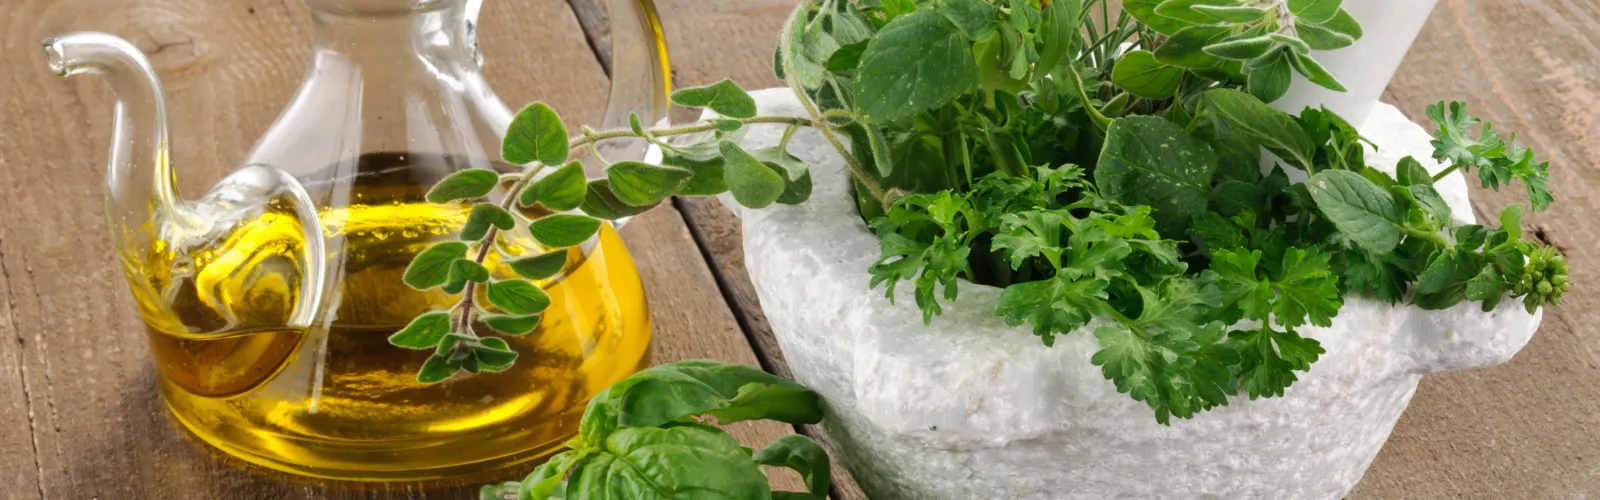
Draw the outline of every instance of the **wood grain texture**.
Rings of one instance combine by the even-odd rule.
[[[205,499],[475,498],[478,483],[525,474],[531,465],[483,477],[427,484],[352,484],[302,479],[251,466],[217,453],[180,428],[160,401],[144,336],[110,245],[100,205],[112,99],[104,84],[91,78],[59,79],[47,71],[37,42],[47,35],[74,30],[103,30],[128,38],[149,54],[166,87],[175,144],[174,161],[184,195],[196,196],[233,168],[298,87],[309,57],[310,20],[300,2],[255,0],[188,2],[176,0],[7,1],[0,17],[0,39],[7,50],[0,56],[0,210],[9,215],[0,219],[0,498]],[[553,104],[575,123],[597,119],[607,81],[568,4],[541,2],[487,2],[480,27],[488,80],[513,106],[539,98]],[[622,233],[638,260],[655,313],[656,360],[701,357],[756,364],[677,213],[667,208],[640,217]],[[744,444],[758,447],[790,430],[786,425],[745,425],[731,430]],[[778,474],[781,488],[799,489],[798,476]]]
[[[1600,32],[1600,2],[1567,0],[1441,0],[1384,97],[1416,121],[1426,124],[1425,105],[1442,100],[1464,100],[1475,114],[1492,122],[1497,130],[1517,132],[1518,143],[1533,149],[1552,164],[1551,188],[1558,200],[1549,212],[1525,218],[1525,230],[1562,250],[1571,263],[1574,287],[1559,308],[1546,310],[1542,326],[1525,349],[1507,364],[1483,370],[1441,374],[1424,378],[1411,405],[1352,498],[1586,498],[1600,493],[1600,339],[1600,273],[1594,241],[1600,226],[1594,215],[1600,200],[1587,186],[1600,183]],[[1473,206],[1479,220],[1495,220],[1502,207],[1527,201],[1519,185],[1499,193],[1473,186]]]

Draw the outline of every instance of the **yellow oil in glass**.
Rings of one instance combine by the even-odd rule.
[[[295,217],[271,204],[264,213],[240,224],[225,241],[194,251],[153,248],[129,269],[158,368],[164,397],[178,419],[202,439],[232,455],[263,466],[304,475],[357,480],[425,479],[477,472],[548,456],[574,435],[588,398],[607,386],[645,367],[649,357],[650,323],[639,276],[616,231],[605,225],[592,248],[570,251],[564,272],[540,284],[553,299],[538,329],[526,335],[505,338],[519,357],[507,372],[460,376],[431,386],[417,383],[414,375],[431,352],[392,347],[386,338],[423,311],[448,309],[459,298],[439,291],[419,292],[405,286],[400,279],[411,257],[436,242],[455,238],[468,207],[433,205],[421,200],[429,185],[380,176],[347,187],[351,203],[319,212],[334,269],[318,322],[307,329],[284,329],[299,290],[298,257],[306,246]],[[514,257],[545,251],[524,234],[510,233],[498,240],[499,252]],[[497,278],[513,275],[493,257],[486,263]]]

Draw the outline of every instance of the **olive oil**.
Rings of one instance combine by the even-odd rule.
[[[221,242],[188,251],[159,243],[132,261],[129,270],[157,363],[163,394],[176,417],[202,439],[236,456],[267,467],[313,476],[366,480],[411,479],[462,474],[545,457],[571,438],[589,397],[647,365],[650,325],[640,279],[616,232],[606,225],[592,246],[570,250],[564,272],[540,284],[553,299],[538,330],[506,340],[520,357],[506,372],[461,376],[431,386],[417,383],[414,376],[430,353],[391,346],[386,339],[420,313],[450,307],[458,298],[436,289],[423,293],[406,287],[400,279],[411,258],[433,243],[455,238],[469,207],[428,204],[422,197],[437,178],[422,179],[415,162],[441,159],[398,154],[362,156],[353,178],[304,181],[315,199],[340,194],[353,198],[318,212],[331,269],[316,322],[306,328],[284,328],[298,298],[306,243],[295,217],[275,203],[242,222]],[[502,235],[492,255],[523,256],[546,251],[519,229]],[[498,278],[513,275],[492,256],[486,264]]]

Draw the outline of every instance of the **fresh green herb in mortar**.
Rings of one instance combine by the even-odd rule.
[[[574,246],[593,235],[601,221],[640,213],[672,195],[730,194],[746,207],[803,202],[810,194],[810,171],[783,148],[799,127],[813,127],[839,151],[854,180],[861,212],[881,242],[883,258],[866,271],[892,298],[903,280],[927,322],[958,296],[961,281],[1004,288],[994,313],[1010,325],[1027,326],[1047,345],[1098,318],[1110,320],[1093,332],[1100,348],[1091,359],[1121,391],[1148,405],[1162,424],[1225,404],[1242,392],[1250,398],[1280,396],[1325,352],[1302,328],[1330,325],[1349,295],[1437,310],[1471,300],[1490,310],[1509,295],[1530,311],[1557,303],[1570,286],[1563,257],[1521,237],[1522,205],[1509,206],[1491,225],[1457,225],[1434,183],[1452,172],[1476,170],[1485,188],[1522,183],[1536,212],[1549,207],[1548,165],[1468,114],[1461,103],[1429,107],[1428,114],[1438,125],[1435,158],[1450,166],[1435,176],[1409,157],[1388,173],[1364,162],[1365,140],[1350,123],[1322,108],[1286,114],[1266,105],[1288,90],[1291,70],[1326,88],[1342,87],[1310,57],[1310,50],[1340,49],[1361,36],[1360,26],[1332,0],[1129,0],[1115,16],[1103,0],[809,0],[797,8],[780,36],[774,68],[801,99],[810,119],[757,116],[754,101],[730,80],[673,93],[675,103],[708,108],[718,116],[688,127],[582,132],[571,140],[554,112],[538,103],[518,113],[505,142],[504,157],[529,168],[513,175],[461,172],[436,187],[429,200],[481,200],[498,186],[511,185],[500,203],[475,205],[460,242],[443,243],[419,256],[406,276],[409,285],[464,291],[457,309],[422,316],[393,339],[400,346],[436,349],[418,380],[436,382],[457,372],[502,369],[512,361],[500,340],[474,334],[481,327],[515,336],[532,329],[548,298],[523,280],[495,281],[479,271],[497,231],[525,225],[532,236],[550,247]],[[618,137],[648,141],[664,151],[660,166],[623,161],[607,166],[607,178],[586,182],[573,164],[541,177],[544,166],[564,164],[569,151]],[[786,127],[776,148],[746,151],[737,142],[746,127],[766,122]],[[538,256],[511,264],[526,279],[546,278],[560,267]],[[511,203],[584,211],[524,221]],[[492,315],[472,298],[476,286],[487,286]],[[668,143],[667,138],[699,134],[688,144]],[[1279,161],[1263,172],[1263,149]]]

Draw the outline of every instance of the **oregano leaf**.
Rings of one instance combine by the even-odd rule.
[[[450,330],[450,313],[437,311],[422,314],[413,319],[406,327],[391,335],[388,339],[391,344],[400,347],[419,350],[428,349],[434,349],[439,342]]]
[[[494,171],[486,169],[468,169],[455,172],[435,184],[425,196],[427,202],[437,204],[442,204],[457,200],[478,198],[487,195],[497,184],[499,180],[499,174]]]
[[[670,166],[657,166],[635,161],[621,161],[607,167],[607,177],[610,182],[609,187],[619,200],[634,206],[642,206],[653,205],[680,191],[693,175],[689,170]]]
[[[475,241],[482,240],[486,235],[491,225],[501,230],[511,230],[515,225],[515,219],[510,213],[493,204],[485,203],[479,203],[473,206],[460,232],[460,238],[464,241]]]
[[[425,361],[417,374],[416,379],[419,383],[426,384],[437,383],[449,378],[462,368],[459,361],[453,361],[446,355],[434,354]]]
[[[480,316],[479,320],[494,330],[509,335],[522,335],[530,332],[539,325],[542,315],[536,314],[523,316],[513,315],[498,315],[492,314]]]
[[[725,161],[724,178],[733,196],[741,205],[752,208],[763,208],[778,200],[783,195],[785,188],[784,178],[775,171],[731,141],[723,141],[720,147]]]
[[[679,89],[671,94],[671,101],[682,106],[708,108],[723,116],[731,118],[750,118],[756,116],[756,102],[738,84],[729,79],[724,79],[711,85]]]
[[[539,313],[546,309],[551,303],[550,297],[542,290],[528,281],[514,279],[490,282],[488,286],[487,297],[491,304],[510,314],[521,315],[530,315]]]
[[[455,261],[463,258],[468,247],[465,243],[452,241],[435,244],[417,255],[408,266],[402,277],[402,281],[413,288],[423,290],[443,285],[449,277],[451,267]]]
[[[568,140],[568,133],[557,114],[547,105],[541,102],[535,102],[519,111],[512,120],[502,144],[502,157],[507,162],[515,164],[527,164],[536,161],[549,165],[556,165],[565,162],[569,155]]]
[[[525,278],[537,280],[549,278],[562,270],[568,258],[569,250],[565,249],[559,249],[536,256],[521,258],[507,262],[508,266],[519,275]]]
[[[572,214],[555,214],[545,216],[531,222],[528,227],[530,233],[538,242],[549,247],[558,248],[577,246],[596,234],[600,227],[601,221],[592,217]]]
[[[589,182],[586,188],[585,199],[580,208],[582,212],[596,218],[607,220],[616,220],[643,213],[651,209],[655,205],[639,207],[632,206],[618,199],[609,186],[609,181],[605,179],[598,179]]]
[[[481,339],[472,349],[473,353],[477,360],[479,368],[485,371],[494,372],[504,371],[512,366],[519,355],[511,350],[504,339],[489,337]]]
[[[1347,91],[1342,83],[1311,57],[1298,53],[1290,52],[1287,58],[1295,71],[1303,76],[1309,81],[1325,88],[1340,92]]]
[[[458,277],[462,280],[480,283],[485,282],[489,279],[489,271],[482,265],[472,260],[463,258],[457,260],[453,263],[451,271],[453,280]]]
[[[573,161],[532,183],[521,194],[518,201],[521,206],[530,206],[539,202],[554,211],[567,211],[578,207],[582,202],[586,191],[584,170],[580,162]]]

